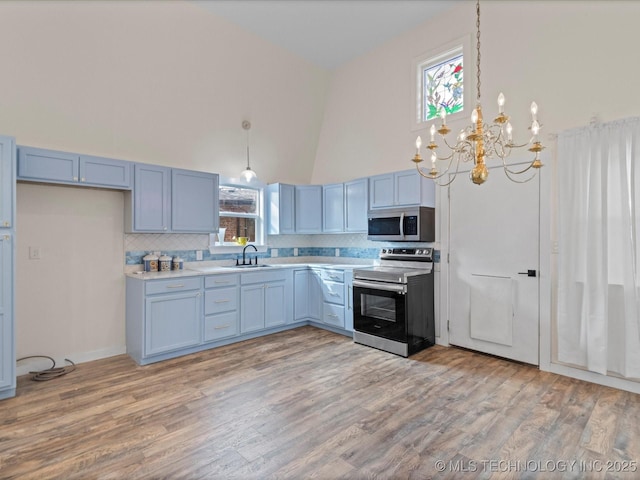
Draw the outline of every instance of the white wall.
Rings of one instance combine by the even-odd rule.
[[[616,1],[496,1],[482,0],[481,5],[481,41],[482,99],[485,116],[492,118],[497,112],[496,96],[502,91],[507,99],[506,110],[511,115],[516,139],[527,139],[525,130],[529,123],[529,105],[533,99],[538,103],[543,136],[546,143],[546,135],[588,123],[595,113],[604,121],[637,114],[640,107],[634,94],[640,70],[637,54],[640,35],[636,20],[640,17],[640,2]],[[413,58],[469,34],[475,56],[475,2],[464,2],[436,19],[404,34],[337,70],[332,77],[312,179],[314,183],[331,182],[366,175],[410,168],[417,134],[425,138],[428,130],[411,131],[415,110],[411,90],[413,79],[411,64]],[[475,58],[465,61],[465,85],[473,90],[472,100],[475,105]],[[454,132],[470,123],[466,120],[449,122]]]
[[[0,76],[0,133],[15,136],[18,144],[215,172],[235,177],[246,165],[246,132],[240,127],[243,119],[251,120],[251,164],[263,182],[309,183],[321,124],[329,73],[217,17],[192,2],[166,1],[128,1],[46,2],[0,2],[0,56],[3,60]],[[17,355],[42,354],[78,360],[124,350],[123,201],[121,192],[19,184],[17,204]],[[41,246],[44,258],[38,261],[27,260],[28,246]]]

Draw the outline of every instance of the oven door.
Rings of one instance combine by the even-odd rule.
[[[353,280],[354,330],[376,336],[404,343],[408,341],[407,332],[406,299],[406,285],[359,280]]]

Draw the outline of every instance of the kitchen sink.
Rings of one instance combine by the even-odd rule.
[[[243,268],[241,269],[250,268],[254,268],[271,267],[271,265],[263,264],[246,264],[244,265],[240,264],[230,267],[231,268]]]

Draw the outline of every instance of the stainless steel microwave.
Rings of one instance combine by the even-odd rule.
[[[377,241],[418,242],[431,242],[435,241],[435,209],[431,207],[408,207],[404,208],[387,208],[372,210],[368,210],[368,232],[367,239]]]

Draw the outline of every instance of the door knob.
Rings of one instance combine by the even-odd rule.
[[[518,274],[522,275],[526,275],[529,277],[535,277],[537,276],[537,272],[538,271],[529,269],[525,272],[518,272]]]

